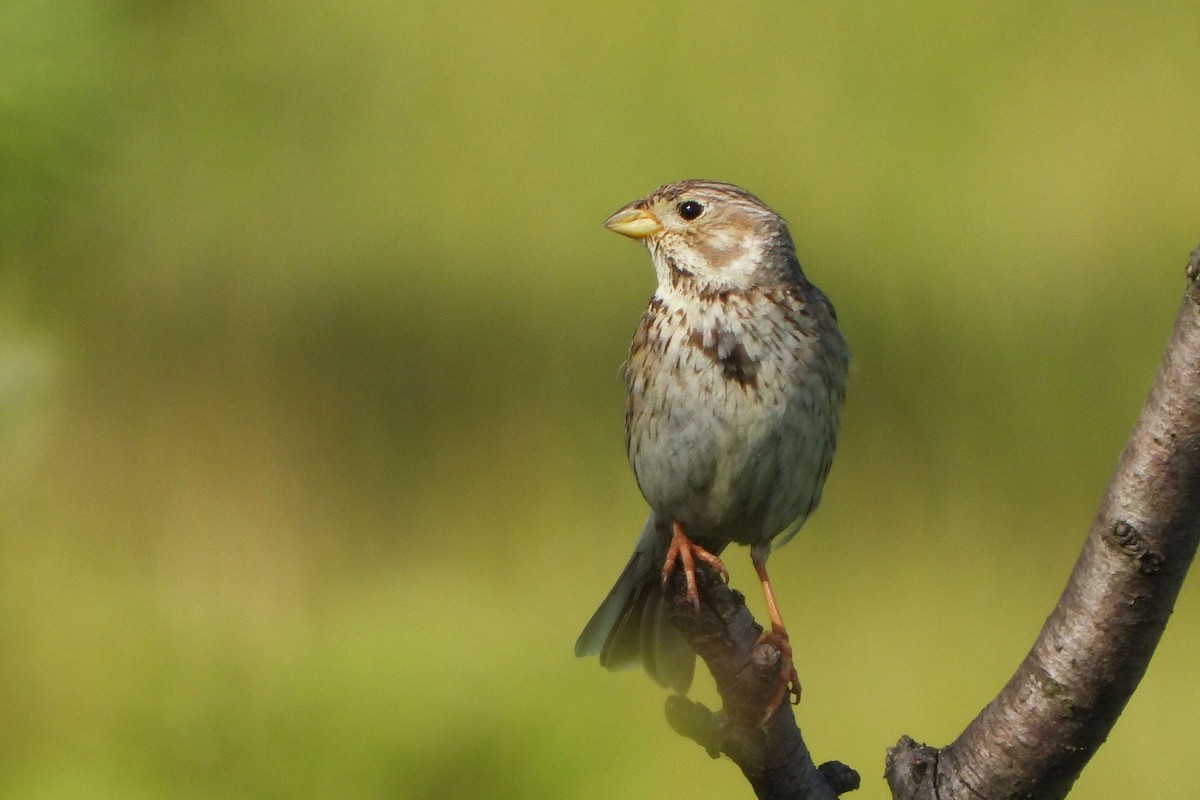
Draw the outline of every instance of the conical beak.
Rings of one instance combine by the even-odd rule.
[[[627,206],[616,212],[603,223],[606,228],[622,235],[636,239],[641,239],[662,231],[663,227],[656,216],[643,208],[639,208],[636,203]]]

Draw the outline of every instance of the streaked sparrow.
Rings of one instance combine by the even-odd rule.
[[[599,655],[602,666],[615,669],[640,663],[659,684],[686,693],[694,673],[694,652],[668,618],[663,586],[675,569],[684,570],[689,600],[699,608],[693,565],[698,559],[727,575],[718,555],[731,543],[748,545],[771,615],[771,637],[785,656],[776,707],[789,682],[799,691],[786,633],[765,568],[769,552],[790,540],[817,506],[835,451],[849,357],[832,305],[802,271],[785,221],[749,192],[728,183],[694,180],[665,185],[614,213],[603,225],[611,230],[644,243],[652,256],[658,284],[636,331],[623,372],[627,386],[626,447],[635,476],[651,512],[627,566],[578,639],[577,656]]]

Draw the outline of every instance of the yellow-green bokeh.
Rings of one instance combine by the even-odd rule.
[[[856,358],[841,447],[821,511],[773,563],[806,689],[799,717],[817,757],[846,760],[864,774],[863,798],[883,798],[882,751],[904,733],[942,745],[995,693],[1024,654],[1061,587],[1159,358],[1181,290],[1186,253],[1200,240],[1200,6],[1012,3],[578,4],[280,3],[7,0],[0,17],[0,798],[580,798],[749,796],[737,771],[666,729],[661,692],[639,673],[609,674],[571,656],[572,640],[623,564],[645,511],[624,459],[619,363],[653,281],[646,254],[598,227],[609,212],[667,180],[705,176],[744,184],[788,217],[808,273],[834,300]],[[1145,682],[1077,789],[1084,798],[1191,797],[1200,786],[1198,594],[1188,586]],[[747,557],[732,553],[733,582],[753,595]]]

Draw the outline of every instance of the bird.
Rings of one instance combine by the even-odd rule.
[[[602,666],[616,670],[640,664],[659,685],[685,695],[694,677],[695,652],[668,617],[667,580],[678,569],[684,573],[687,599],[699,610],[694,565],[703,561],[728,580],[721,554],[730,544],[748,545],[772,625],[763,635],[780,649],[781,690],[769,705],[765,721],[789,689],[798,702],[799,688],[787,631],[765,566],[771,550],[789,542],[818,506],[836,448],[850,358],[832,303],[803,273],[786,221],[753,194],[733,184],[707,180],[688,180],[664,185],[613,213],[602,225],[647,246],[658,283],[637,326],[622,373],[626,388],[625,445],[634,476],[650,511],[627,565],[578,638],[574,649],[577,657],[598,656]]]

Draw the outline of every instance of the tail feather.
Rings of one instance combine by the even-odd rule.
[[[695,664],[695,652],[682,634],[670,620],[667,600],[661,588],[659,576],[661,566],[656,569],[652,592],[648,592],[646,602],[642,613],[643,629],[641,637],[641,656],[646,670],[660,685],[685,695],[693,679]]]
[[[629,561],[604,601],[585,627],[575,645],[575,654],[580,657],[598,655],[602,666],[615,670],[641,664],[650,676],[662,686],[684,694],[689,689],[694,672],[695,653],[686,640],[670,621],[659,578],[668,543],[656,530],[652,513]]]

